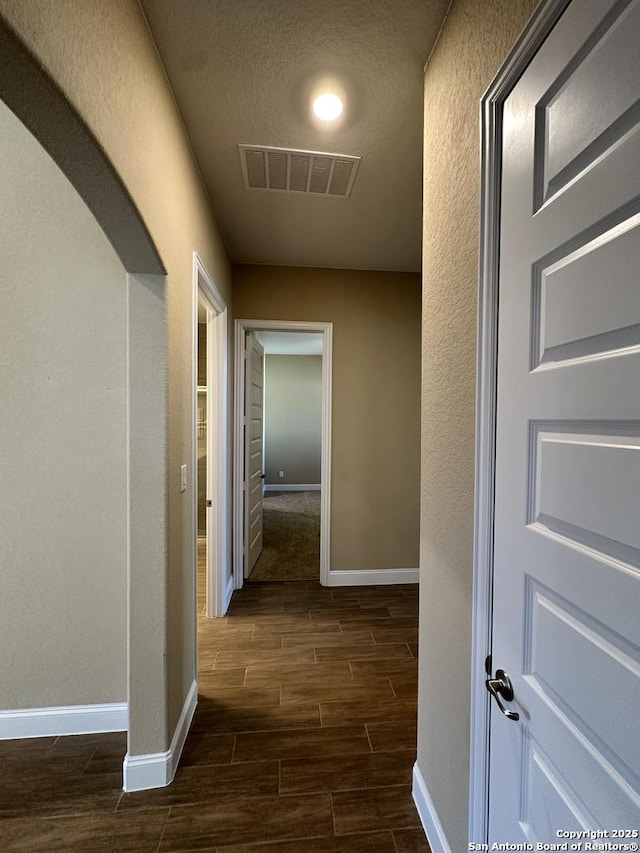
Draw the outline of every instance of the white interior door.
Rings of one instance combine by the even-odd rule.
[[[249,575],[262,551],[263,543],[263,512],[262,489],[263,459],[263,396],[264,374],[264,350],[255,333],[249,331],[246,336],[245,365],[245,472],[244,482],[245,506],[244,518],[245,524],[245,578]]]
[[[510,719],[491,701],[489,842],[563,843],[558,833],[597,829],[608,832],[612,843],[631,840],[612,837],[615,831],[637,834],[640,824],[640,201],[640,0],[573,0],[506,101],[504,115],[500,250],[492,670],[505,670],[513,684],[514,701],[499,698],[519,719]]]
[[[219,532],[217,521],[218,512],[215,477],[222,476],[216,465],[218,433],[216,429],[216,400],[218,391],[215,387],[216,371],[215,357],[216,314],[206,305],[206,380],[205,405],[206,422],[205,426],[206,446],[206,466],[205,481],[206,497],[205,501],[206,525],[206,612],[208,616],[219,615],[215,594],[216,586],[220,584],[218,558],[219,551],[215,539]]]

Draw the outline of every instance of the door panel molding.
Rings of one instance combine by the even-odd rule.
[[[314,332],[323,334],[322,374],[321,508],[320,537],[320,583],[324,586],[329,586],[330,566],[330,512],[331,490],[331,434],[332,374],[332,336],[333,324],[329,322],[306,322],[267,320],[235,319],[234,328],[235,345],[234,350],[234,460],[233,483],[233,573],[235,589],[242,588],[244,581],[244,510],[243,485],[244,444],[242,431],[245,377],[244,362],[244,341],[246,332],[267,330],[297,332]]]
[[[481,235],[479,265],[479,280],[476,411],[476,444],[472,632],[469,834],[470,841],[485,844],[488,840],[489,706],[489,695],[485,687],[485,659],[491,652],[495,454],[497,382],[498,276],[500,220],[502,106],[517,82],[569,4],[570,0],[543,0],[481,100]]]
[[[265,355],[259,332],[250,332],[245,337],[245,405],[244,456],[245,460],[244,473],[244,516],[246,551],[247,558],[242,566],[245,578],[249,576],[263,549],[263,498],[264,466],[264,402],[265,380]]]

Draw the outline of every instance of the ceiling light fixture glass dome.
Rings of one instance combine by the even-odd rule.
[[[317,117],[324,121],[330,122],[336,120],[341,114],[343,110],[343,105],[342,101],[336,94],[326,92],[320,95],[313,101],[313,110]]]

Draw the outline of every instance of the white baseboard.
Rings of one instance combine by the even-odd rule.
[[[441,823],[423,777],[416,763],[413,768],[413,782],[412,793],[415,804],[431,849],[432,853],[452,853]]]
[[[234,590],[234,580],[232,574],[228,580],[224,593],[223,598],[223,603],[221,616],[225,615],[228,609]]]
[[[127,752],[123,765],[123,789],[128,792],[164,787],[171,783],[176,773],[180,758],[197,704],[197,681],[194,680],[188,693],[168,751],[159,753],[131,756]]]
[[[178,766],[183,749],[196,708],[198,699],[198,683],[194,678],[188,693],[177,725],[171,742],[170,751],[172,758],[171,777],[169,781],[172,781]]]
[[[360,570],[330,570],[328,577],[328,586],[349,586],[372,585],[411,584],[419,582],[419,569],[394,569]]]
[[[127,752],[123,764],[123,791],[128,792],[145,790],[167,786],[172,781],[171,768],[171,754],[169,750],[165,752],[130,756]]]
[[[270,492],[295,491],[321,491],[321,484],[265,484],[264,489],[265,493]]]
[[[126,703],[109,703],[105,704],[77,705],[0,711],[0,740],[57,736],[123,731],[128,730],[128,707]]]

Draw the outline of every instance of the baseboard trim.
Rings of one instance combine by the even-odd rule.
[[[233,576],[230,576],[227,582],[226,588],[224,592],[223,597],[222,611],[221,616],[225,615],[228,609],[234,590],[234,581]]]
[[[194,680],[187,695],[180,717],[173,736],[170,748],[165,752],[131,756],[127,752],[123,765],[123,789],[127,792],[137,791],[165,787],[173,781],[196,707],[198,694],[197,681]]]
[[[130,756],[127,752],[123,764],[123,790],[127,792],[138,791],[164,787],[168,785],[172,780],[170,768],[172,764],[170,751],[165,752]]]
[[[413,768],[413,780],[412,795],[420,818],[431,849],[432,853],[452,853],[441,823],[423,777],[416,762]]]
[[[329,570],[328,586],[350,586],[404,584],[413,584],[419,582],[419,569],[394,569],[360,570]]]
[[[107,703],[104,704],[61,706],[0,711],[0,740],[72,735],[124,731],[128,730],[128,703]]]
[[[321,491],[321,484],[266,484],[264,488],[265,493],[270,492],[295,491]]]
[[[186,739],[191,725],[196,708],[198,699],[198,683],[194,678],[188,693],[177,725],[171,742],[170,751],[172,760],[171,769],[171,776],[168,782],[172,781],[178,766]]]

